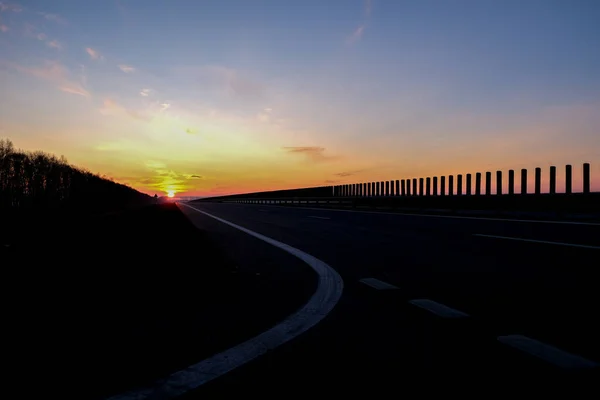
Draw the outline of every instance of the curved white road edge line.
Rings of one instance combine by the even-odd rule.
[[[307,303],[299,310],[274,327],[247,341],[225,351],[175,373],[157,382],[151,387],[124,393],[110,398],[112,400],[170,399],[181,395],[233,370],[294,338],[320,322],[333,308],[337,303],[343,291],[343,280],[335,270],[322,261],[298,249],[255,232],[183,203],[178,203],[244,232],[283,250],[297,257],[309,265],[318,275],[318,285],[315,292]]]

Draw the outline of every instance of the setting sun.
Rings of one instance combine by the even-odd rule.
[[[175,194],[176,193],[172,190],[171,190],[167,192],[167,196],[170,198],[173,198]]]

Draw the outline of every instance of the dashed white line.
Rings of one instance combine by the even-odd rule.
[[[508,335],[506,336],[500,336],[496,339],[502,343],[527,353],[541,359],[558,367],[566,369],[572,369],[593,368],[598,367],[598,363],[589,360],[577,355],[572,354],[557,348],[522,335]]]
[[[375,278],[363,278],[365,279],[360,279],[360,282],[373,288],[379,290],[392,290],[397,289],[399,288],[395,286],[386,282],[379,280]]]
[[[409,301],[409,303],[426,310],[434,314],[444,318],[462,318],[469,317],[469,315],[461,311],[452,308],[443,304],[434,301],[429,299],[415,299]]]
[[[329,220],[332,218],[328,217],[314,216],[308,216],[308,218],[321,219],[325,220]]]
[[[535,243],[555,245],[573,247],[580,248],[593,249],[600,250],[599,246],[577,244],[558,242],[539,240],[521,238],[501,236],[494,235],[478,234],[474,234],[474,236],[510,240]]]
[[[112,397],[108,400],[172,399],[179,396],[235,369],[298,336],[321,321],[333,308],[340,298],[343,290],[343,280],[335,270],[322,261],[298,249],[183,203],[179,203],[200,213],[253,236],[285,251],[297,257],[309,265],[318,275],[318,284],[317,289],[307,303],[299,310],[274,327],[247,341],[205,360],[174,373],[167,377],[158,381],[151,387],[136,390]]]

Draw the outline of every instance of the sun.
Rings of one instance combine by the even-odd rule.
[[[167,193],[167,195],[169,198],[173,198],[175,194],[175,191],[171,190],[170,189]]]

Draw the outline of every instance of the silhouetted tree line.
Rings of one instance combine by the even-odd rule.
[[[59,157],[39,151],[33,152],[27,152],[15,149],[11,141],[7,139],[0,139],[0,208],[7,208],[80,207],[95,207],[100,206],[105,209],[115,206],[134,204],[148,201],[150,197],[127,186],[77,167],[71,166],[63,156]]]

